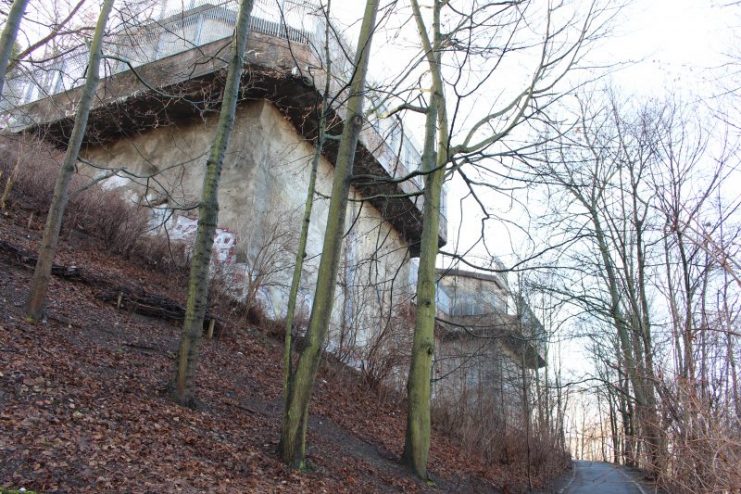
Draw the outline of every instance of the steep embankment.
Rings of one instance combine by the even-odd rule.
[[[404,411],[398,400],[381,398],[340,365],[330,363],[322,366],[314,398],[308,455],[313,471],[299,474],[285,469],[275,456],[281,412],[281,342],[226,308],[215,311],[224,327],[216,339],[203,341],[198,387],[201,405],[196,411],[178,406],[169,400],[165,389],[172,374],[179,333],[179,324],[137,314],[100,299],[101,284],[126,285],[183,303],[182,281],[178,276],[159,273],[78,243],[74,246],[64,239],[56,262],[81,267],[96,278],[96,285],[54,277],[51,285],[48,318],[44,323],[28,324],[22,311],[32,271],[19,265],[17,257],[0,253],[0,487],[22,487],[49,492],[347,492],[490,491],[519,482],[507,480],[514,473],[487,466],[476,457],[465,453],[439,433],[434,439],[431,463],[435,486],[416,481],[397,462],[403,443]],[[0,240],[32,253],[40,236],[38,219],[27,229],[28,213],[18,210],[0,218]]]

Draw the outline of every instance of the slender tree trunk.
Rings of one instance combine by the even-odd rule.
[[[214,236],[218,223],[218,187],[225,154],[234,124],[244,60],[244,53],[249,31],[249,22],[254,0],[242,0],[240,6],[232,42],[231,54],[216,133],[208,156],[199,211],[198,224],[191,263],[185,319],[178,353],[176,374],[173,391],[175,400],[181,404],[190,405],[194,404],[193,386],[194,377],[197,367],[198,347],[203,331],[203,320],[206,310],[209,280],[208,275]]]
[[[27,309],[28,317],[33,320],[39,320],[43,314],[52,267],[65,209],[69,199],[69,184],[75,171],[75,167],[86,130],[88,118],[99,81],[99,68],[101,57],[103,38],[108,17],[112,9],[114,0],[105,0],[98,18],[90,50],[86,81],[83,87],[71,135],[63,162],[58,175],[46,221],[44,232],[40,245],[38,259],[32,279]]]
[[[725,330],[726,346],[726,359],[728,363],[726,367],[726,375],[730,374],[730,380],[727,376],[727,385],[731,387],[731,395],[734,406],[735,416],[741,421],[741,397],[739,394],[739,387],[736,352],[734,346],[734,337],[731,333],[732,324],[731,319],[732,310],[729,303],[728,290],[729,284],[728,273],[724,272],[724,283],[722,293],[722,312],[724,321],[723,326]],[[725,400],[729,399],[727,392]]]
[[[598,418],[600,433],[600,443],[602,458],[602,462],[607,462],[606,441],[606,436],[604,427],[603,414],[601,399],[599,394],[597,394],[598,406]]]
[[[296,254],[296,260],[288,299],[284,341],[284,414],[289,410],[290,385],[293,374],[292,363],[293,333],[297,301],[303,269],[313,206],[318,166],[321,159],[325,139],[327,102],[330,78],[328,69],[324,97],[322,104],[319,127],[319,135],[312,164],[303,215],[298,247]],[[329,64],[329,56],[326,56]],[[287,417],[283,416],[286,422]]]
[[[20,168],[21,162],[20,157],[16,159],[16,162],[12,170],[10,175],[7,179],[2,195],[0,198],[0,211],[5,212],[7,207],[7,202],[9,198],[18,175]]]
[[[16,37],[29,0],[14,0],[7,17],[0,39],[0,99],[2,99],[2,94],[6,73],[15,44]]]
[[[555,430],[557,431],[559,439],[559,443],[562,448],[566,447],[564,418],[565,414],[565,405],[563,397],[561,373],[562,367],[561,353],[560,349],[558,350],[557,367],[555,372],[554,381],[556,393],[556,419]]]
[[[531,432],[529,396],[529,387],[525,356],[525,352],[522,352],[521,361],[522,396],[523,402],[523,413],[526,447],[526,470],[528,482],[528,489],[532,491],[533,485],[532,486],[531,458]],[[520,328],[520,332],[522,335],[522,328]]]
[[[447,162],[448,126],[440,61],[440,45],[442,36],[440,30],[440,2],[435,0],[433,8],[433,39],[429,38],[418,2],[413,0],[412,6],[420,37],[427,59],[433,83],[431,101],[426,113],[425,136],[422,165],[425,177],[423,223],[416,294],[416,319],[410,367],[407,384],[408,407],[406,435],[402,459],[421,479],[426,479],[431,427],[430,411],[431,389],[431,376],[435,345],[434,332],[436,312],[436,260],[439,248],[438,243],[443,179]],[[435,153],[435,141],[438,149]]]
[[[612,461],[616,464],[620,464],[620,455],[621,447],[617,421],[617,413],[615,399],[612,391],[608,389],[608,395],[609,417],[611,437],[612,447]]]
[[[610,311],[617,333],[627,372],[632,384],[636,402],[635,408],[643,437],[647,443],[651,473],[655,476],[659,476],[663,469],[661,458],[661,435],[657,421],[657,413],[652,368],[647,371],[646,364],[652,367],[652,355],[644,355],[647,335],[643,330],[638,314],[633,313],[626,316],[621,306],[621,299],[618,279],[603,228],[594,205],[590,207],[596,238],[607,276],[608,288],[610,295]]]
[[[552,420],[551,410],[552,412],[549,370],[550,364],[546,364],[543,373],[543,379],[542,390],[539,391],[539,397],[541,392],[543,395],[543,401],[541,404],[539,398],[539,408],[543,408],[538,412],[543,414],[543,419],[544,421],[541,426],[541,437],[544,430],[548,435],[551,441],[553,437]],[[550,361],[549,346],[545,345],[544,359],[547,363]],[[536,369],[536,376],[540,375]],[[537,382],[541,382],[539,378]]]
[[[324,90],[319,118],[319,133],[314,153],[305,203],[298,248],[296,254],[296,261],[292,277],[292,281],[288,297],[286,323],[284,341],[284,414],[289,410],[290,383],[293,373],[292,363],[293,333],[297,301],[303,269],[304,262],[314,200],[318,167],[322,156],[326,135],[326,119],[332,72],[332,65],[329,44],[330,29],[326,29],[325,34],[325,42],[324,46],[326,65]],[[331,9],[331,0],[329,0],[326,7],[328,16]]]
[[[642,345],[643,357],[642,383],[644,387],[644,395],[646,402],[646,408],[645,412],[649,426],[648,435],[650,443],[651,465],[655,475],[662,475],[665,471],[666,446],[665,436],[660,424],[656,389],[658,382],[655,371],[649,302],[648,295],[648,275],[646,269],[646,246],[643,238],[646,226],[645,219],[639,217],[638,212],[640,210],[638,180],[635,176],[634,170],[630,168],[632,195],[632,225],[636,233],[637,292],[635,298],[637,324],[635,326]]]
[[[407,425],[403,461],[409,465],[420,478],[427,478],[426,470],[430,441],[430,410],[432,365],[435,346],[434,331],[436,312],[436,273],[435,266],[438,249],[439,221],[441,194],[444,170],[438,169],[427,176],[424,197],[424,220],[419,263],[416,296],[417,303],[415,327],[410,368],[407,385],[408,405]],[[434,111],[431,107],[427,113],[432,116],[434,126]]]
[[[306,346],[300,355],[295,372],[288,385],[289,391],[279,447],[279,452],[284,462],[295,468],[304,467],[306,434],[308,419],[308,410],[315,377],[321,358],[321,354],[328,330],[333,306],[337,274],[344,229],[350,181],[357,143],[363,123],[363,107],[366,77],[373,32],[375,28],[379,0],[367,0],[358,43],[358,49],[355,60],[355,69],[350,86],[350,94],[347,105],[347,116],[340,143],[335,165],[333,185],[315,294],[309,326],[306,336]]]
[[[582,434],[581,439],[581,454],[580,459],[587,460],[586,451],[586,440],[587,436],[586,429],[586,404],[582,404],[582,421],[581,430]]]
[[[674,346],[673,350],[675,367],[681,375],[686,376],[686,371],[683,356],[682,346],[679,333],[681,325],[678,306],[677,305],[677,298],[675,295],[675,284],[673,280],[672,265],[670,259],[669,236],[663,237],[664,257],[664,263],[667,280],[667,288],[671,294],[668,298],[672,320],[671,329],[674,341]]]
[[[537,408],[537,417],[538,415],[537,426],[535,429],[536,434],[538,434],[539,439],[542,439],[542,432],[548,429],[545,428],[546,419],[545,410],[546,412],[545,403],[545,397],[543,394],[543,388],[540,381],[540,373],[536,370],[534,373],[533,382],[535,386],[535,405]]]
[[[628,399],[624,399],[622,402],[622,412],[624,436],[624,460],[626,465],[632,467],[638,467],[638,462],[637,445],[638,443],[637,439],[634,408]],[[626,392],[629,388],[626,377],[625,384]]]

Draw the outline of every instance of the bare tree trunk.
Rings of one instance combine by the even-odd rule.
[[[28,317],[33,320],[39,320],[43,314],[52,267],[65,209],[69,199],[69,184],[75,171],[75,167],[86,130],[88,118],[99,81],[99,68],[101,57],[103,38],[108,17],[112,9],[114,0],[105,0],[98,18],[91,46],[87,72],[87,78],[82,90],[80,101],[78,105],[74,124],[64,159],[58,175],[46,221],[44,232],[39,248],[39,254],[32,280],[27,307]]]
[[[440,29],[440,16],[441,2],[435,0],[433,10],[433,40],[429,38],[418,2],[413,0],[412,5],[420,37],[433,81],[431,101],[426,114],[424,147],[422,159],[422,170],[427,173],[425,178],[423,224],[416,293],[416,320],[411,361],[407,384],[408,408],[406,435],[402,460],[421,478],[426,479],[431,427],[430,420],[431,376],[435,344],[434,333],[436,310],[436,274],[435,265],[439,247],[438,242],[442,191],[448,144],[448,125],[441,68],[440,47],[442,35]],[[434,148],[437,140],[437,154]]]
[[[324,143],[326,98],[321,110],[319,137],[313,158],[303,215],[296,258],[288,300],[284,340],[284,395],[286,411],[288,407],[288,398],[290,393],[289,384],[293,374],[292,365],[292,339],[297,301],[307,244],[315,191],[315,187],[318,167]]]
[[[367,0],[355,61],[355,71],[352,78],[347,106],[347,117],[340,143],[335,165],[333,185],[315,294],[309,326],[306,336],[306,346],[300,355],[296,370],[288,385],[289,390],[279,449],[283,462],[295,468],[303,468],[305,456],[305,441],[308,419],[308,410],[315,377],[321,358],[321,354],[328,330],[334,299],[338,267],[344,229],[350,181],[357,143],[363,123],[363,109],[366,75],[370,54],[371,44],[379,4],[379,0]]]
[[[609,419],[612,445],[612,462],[616,464],[620,464],[620,459],[621,443],[618,429],[616,403],[614,395],[610,388],[608,391]]]
[[[225,153],[229,142],[234,122],[244,61],[244,53],[249,31],[249,22],[254,0],[242,0],[240,6],[232,42],[231,54],[217,128],[206,164],[196,237],[193,249],[188,287],[188,295],[185,319],[179,349],[173,393],[175,401],[188,406],[194,404],[193,386],[194,376],[197,369],[198,346],[203,332],[203,320],[206,310],[209,281],[208,275],[214,235],[218,224],[218,193],[219,181]]]
[[[288,298],[284,340],[284,414],[289,410],[290,383],[293,373],[292,363],[293,331],[298,294],[302,275],[310,224],[313,207],[318,167],[322,156],[326,135],[326,125],[329,93],[332,74],[331,55],[329,45],[330,30],[328,28],[325,32],[325,43],[324,47],[326,63],[324,92],[320,109],[318,137],[313,158],[303,215],[291,285]],[[329,0],[326,7],[328,16],[331,9],[331,0]]]
[[[430,442],[430,419],[431,375],[435,344],[434,333],[436,310],[436,276],[435,265],[438,249],[439,220],[441,193],[444,172],[442,168],[426,176],[423,230],[418,273],[416,321],[412,351],[412,357],[407,385],[408,403],[407,429],[403,459],[421,479],[427,477],[426,468]],[[434,113],[430,108],[429,113],[434,120]]]
[[[5,212],[7,207],[7,202],[16,180],[20,169],[20,165],[21,161],[19,156],[16,160],[16,162],[13,168],[9,177],[8,177],[0,199],[0,211]]]
[[[626,465],[632,467],[638,467],[637,439],[634,408],[627,398],[622,401],[622,412],[624,436],[624,460]],[[628,389],[627,378],[625,379],[625,388]]]
[[[646,346],[650,348],[649,331],[641,322],[635,312],[626,315],[622,309],[619,282],[616,270],[616,265],[609,251],[609,245],[598,213],[594,204],[590,205],[586,201],[584,204],[591,210],[592,222],[595,229],[595,235],[605,271],[610,295],[610,315],[616,329],[628,376],[632,384],[636,402],[635,409],[648,450],[651,474],[659,476],[663,468],[661,460],[661,435],[657,421],[657,414],[652,365],[652,354],[645,351]]]
[[[18,31],[29,0],[14,0],[5,22],[5,26],[0,37],[0,99],[2,99],[2,94],[6,73],[13,51]]]
[[[528,483],[528,489],[532,490],[531,455],[531,431],[530,416],[529,393],[529,388],[526,364],[525,359],[525,354],[523,351],[521,358],[522,400],[523,398],[523,415],[525,430],[526,452],[526,467]],[[521,328],[519,332],[523,332]]]
[[[554,381],[556,392],[556,420],[555,429],[557,432],[560,440],[559,441],[561,447],[566,447],[565,432],[565,428],[566,424],[564,419],[565,415],[566,401],[563,396],[562,383],[561,374],[562,376],[562,367],[561,352],[559,348],[558,352],[557,367],[555,371]]]
[[[578,458],[586,460],[587,459],[586,454],[586,405],[584,402],[582,405],[582,418],[581,431],[582,435],[581,440],[581,456],[578,456]]]
[[[602,404],[600,394],[597,394],[598,406],[598,418],[600,434],[600,443],[602,458],[602,462],[607,462],[606,441],[604,426]]]
[[[737,370],[736,357],[733,344],[733,339],[729,331],[726,335],[727,343],[727,359],[729,363],[731,379],[732,393],[731,391],[735,410],[735,415],[741,420],[741,398],[739,394],[738,372]]]

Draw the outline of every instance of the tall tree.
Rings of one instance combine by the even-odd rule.
[[[305,260],[315,194],[317,174],[326,139],[327,128],[327,115],[329,108],[330,90],[332,71],[332,63],[329,42],[330,30],[326,28],[324,41],[325,67],[325,83],[319,113],[318,135],[313,157],[299,236],[292,279],[288,297],[284,341],[284,391],[284,413],[288,412],[289,407],[290,383],[293,372],[293,334],[297,301]],[[326,8],[327,20],[331,11],[331,0],[328,0]]]
[[[588,229],[594,256],[597,260],[595,277],[601,281],[606,298],[599,303],[589,302],[590,309],[594,311],[601,306],[603,318],[609,320],[616,334],[621,359],[632,388],[638,422],[643,433],[644,443],[651,458],[651,469],[656,475],[661,470],[662,440],[658,422],[650,318],[647,310],[646,255],[647,234],[645,188],[642,182],[648,174],[648,168],[655,159],[647,147],[638,152],[631,144],[634,139],[649,139],[645,134],[632,135],[627,126],[610,107],[594,116],[582,103],[580,113],[581,136],[572,147],[565,145],[553,146],[558,150],[556,156],[539,167],[539,171],[566,190],[572,202],[584,211],[584,232]]]
[[[203,320],[206,312],[209,281],[208,276],[215,231],[218,225],[218,194],[219,182],[225,154],[233,128],[240,89],[240,85],[244,62],[244,53],[249,33],[249,21],[255,0],[241,0],[231,46],[231,51],[229,64],[216,131],[207,160],[201,199],[199,206],[199,217],[191,264],[188,286],[188,294],[185,319],[178,352],[176,374],[173,392],[175,400],[182,404],[190,405],[194,403],[193,385],[194,377],[197,367],[198,348],[203,330]]]
[[[1,97],[6,73],[15,44],[17,34],[29,0],[14,0],[5,22],[5,26],[0,37],[0,99]]]
[[[403,459],[419,477],[426,478],[430,436],[430,382],[435,343],[434,334],[436,312],[436,263],[442,201],[442,187],[446,174],[458,173],[470,186],[471,182],[462,169],[463,164],[501,157],[513,151],[501,142],[529,119],[540,119],[552,100],[560,97],[554,88],[580,59],[585,43],[598,33],[600,26],[593,26],[597,13],[594,3],[581,15],[569,14],[563,24],[557,26],[557,9],[565,7],[548,5],[542,10],[533,2],[471,4],[468,11],[453,7],[446,0],[433,0],[429,20],[416,0],[412,0],[411,5],[418,32],[426,70],[430,77],[429,99],[423,107],[415,106],[412,111],[425,113],[425,138],[422,167],[425,178],[423,225],[417,282],[417,298],[415,332],[407,387],[408,395],[407,427]],[[533,50],[528,58],[533,70],[514,91],[491,98],[491,107],[482,112],[479,107],[482,95],[510,54]],[[542,30],[539,43],[532,43],[533,28]],[[576,31],[574,38],[568,37]]]
[[[436,261],[438,250],[438,242],[442,188],[447,160],[448,140],[447,110],[445,104],[441,62],[442,33],[440,27],[440,16],[443,2],[435,1],[433,5],[433,35],[429,36],[419,4],[416,0],[412,0],[412,6],[421,42],[432,79],[431,100],[426,112],[424,145],[422,159],[422,169],[426,173],[424,195],[424,219],[421,243],[416,294],[417,298],[417,309],[411,361],[407,385],[408,404],[407,425],[402,461],[408,464],[418,476],[426,479],[431,427],[430,418],[431,377],[434,348],[434,331],[436,311]]]
[[[733,402],[731,385],[736,375],[728,348],[737,341],[738,333],[728,329],[729,307],[724,304],[732,273],[727,246],[738,238],[738,226],[733,219],[741,204],[738,198],[725,199],[720,186],[737,171],[728,163],[737,162],[737,149],[724,132],[707,131],[715,122],[707,120],[693,124],[675,103],[642,103],[638,108],[609,94],[604,100],[595,93],[587,100],[580,100],[578,132],[566,132],[543,154],[551,156],[533,166],[550,193],[551,217],[546,224],[549,236],[570,237],[569,251],[559,251],[562,284],[559,295],[585,310],[584,318],[594,330],[594,352],[610,406],[610,424],[613,447],[622,451],[625,463],[641,465],[679,492],[721,490],[735,481],[731,466],[735,454],[726,439],[735,437],[737,418],[726,413]],[[726,137],[719,147],[708,145],[712,135]],[[709,450],[717,460],[707,462]]]
[[[321,258],[305,347],[301,352],[295,371],[289,380],[287,397],[279,449],[283,461],[294,468],[302,468],[304,464],[308,410],[314,382],[328,330],[332,311],[342,241],[345,225],[345,216],[353,164],[359,135],[363,125],[363,107],[366,89],[365,84],[372,40],[380,0],[367,0],[355,55],[355,69],[351,79],[345,123],[336,159],[333,183]]]
[[[102,45],[107,21],[115,0],[105,0],[98,18],[90,50],[86,81],[81,93],[74,124],[63,162],[58,175],[39,250],[39,254],[31,284],[29,299],[27,305],[27,315],[34,320],[38,320],[42,315],[47,295],[52,266],[65,209],[69,199],[69,184],[74,173],[80,149],[86,132],[87,122],[99,81],[99,68],[102,55]]]

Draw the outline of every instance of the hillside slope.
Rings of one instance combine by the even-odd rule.
[[[216,339],[204,340],[197,385],[200,405],[196,410],[180,407],[168,399],[166,388],[172,375],[180,328],[177,323],[138,315],[101,300],[97,289],[84,283],[52,279],[47,321],[33,325],[24,320],[23,306],[32,272],[4,253],[0,257],[0,486],[59,492],[487,492],[520,490],[524,484],[524,472],[487,465],[440,433],[434,436],[430,463],[434,484],[420,483],[397,463],[403,446],[405,412],[400,399],[381,397],[364,386],[352,372],[333,362],[322,366],[313,399],[308,458],[313,470],[301,474],[286,469],[275,456],[281,413],[281,341],[223,308],[217,315],[226,324]],[[181,276],[167,276],[84,245],[72,245],[63,239],[57,263],[79,266],[116,286],[124,284],[184,302]],[[41,232],[26,228],[26,214],[19,210],[0,218],[0,240],[32,253]]]

